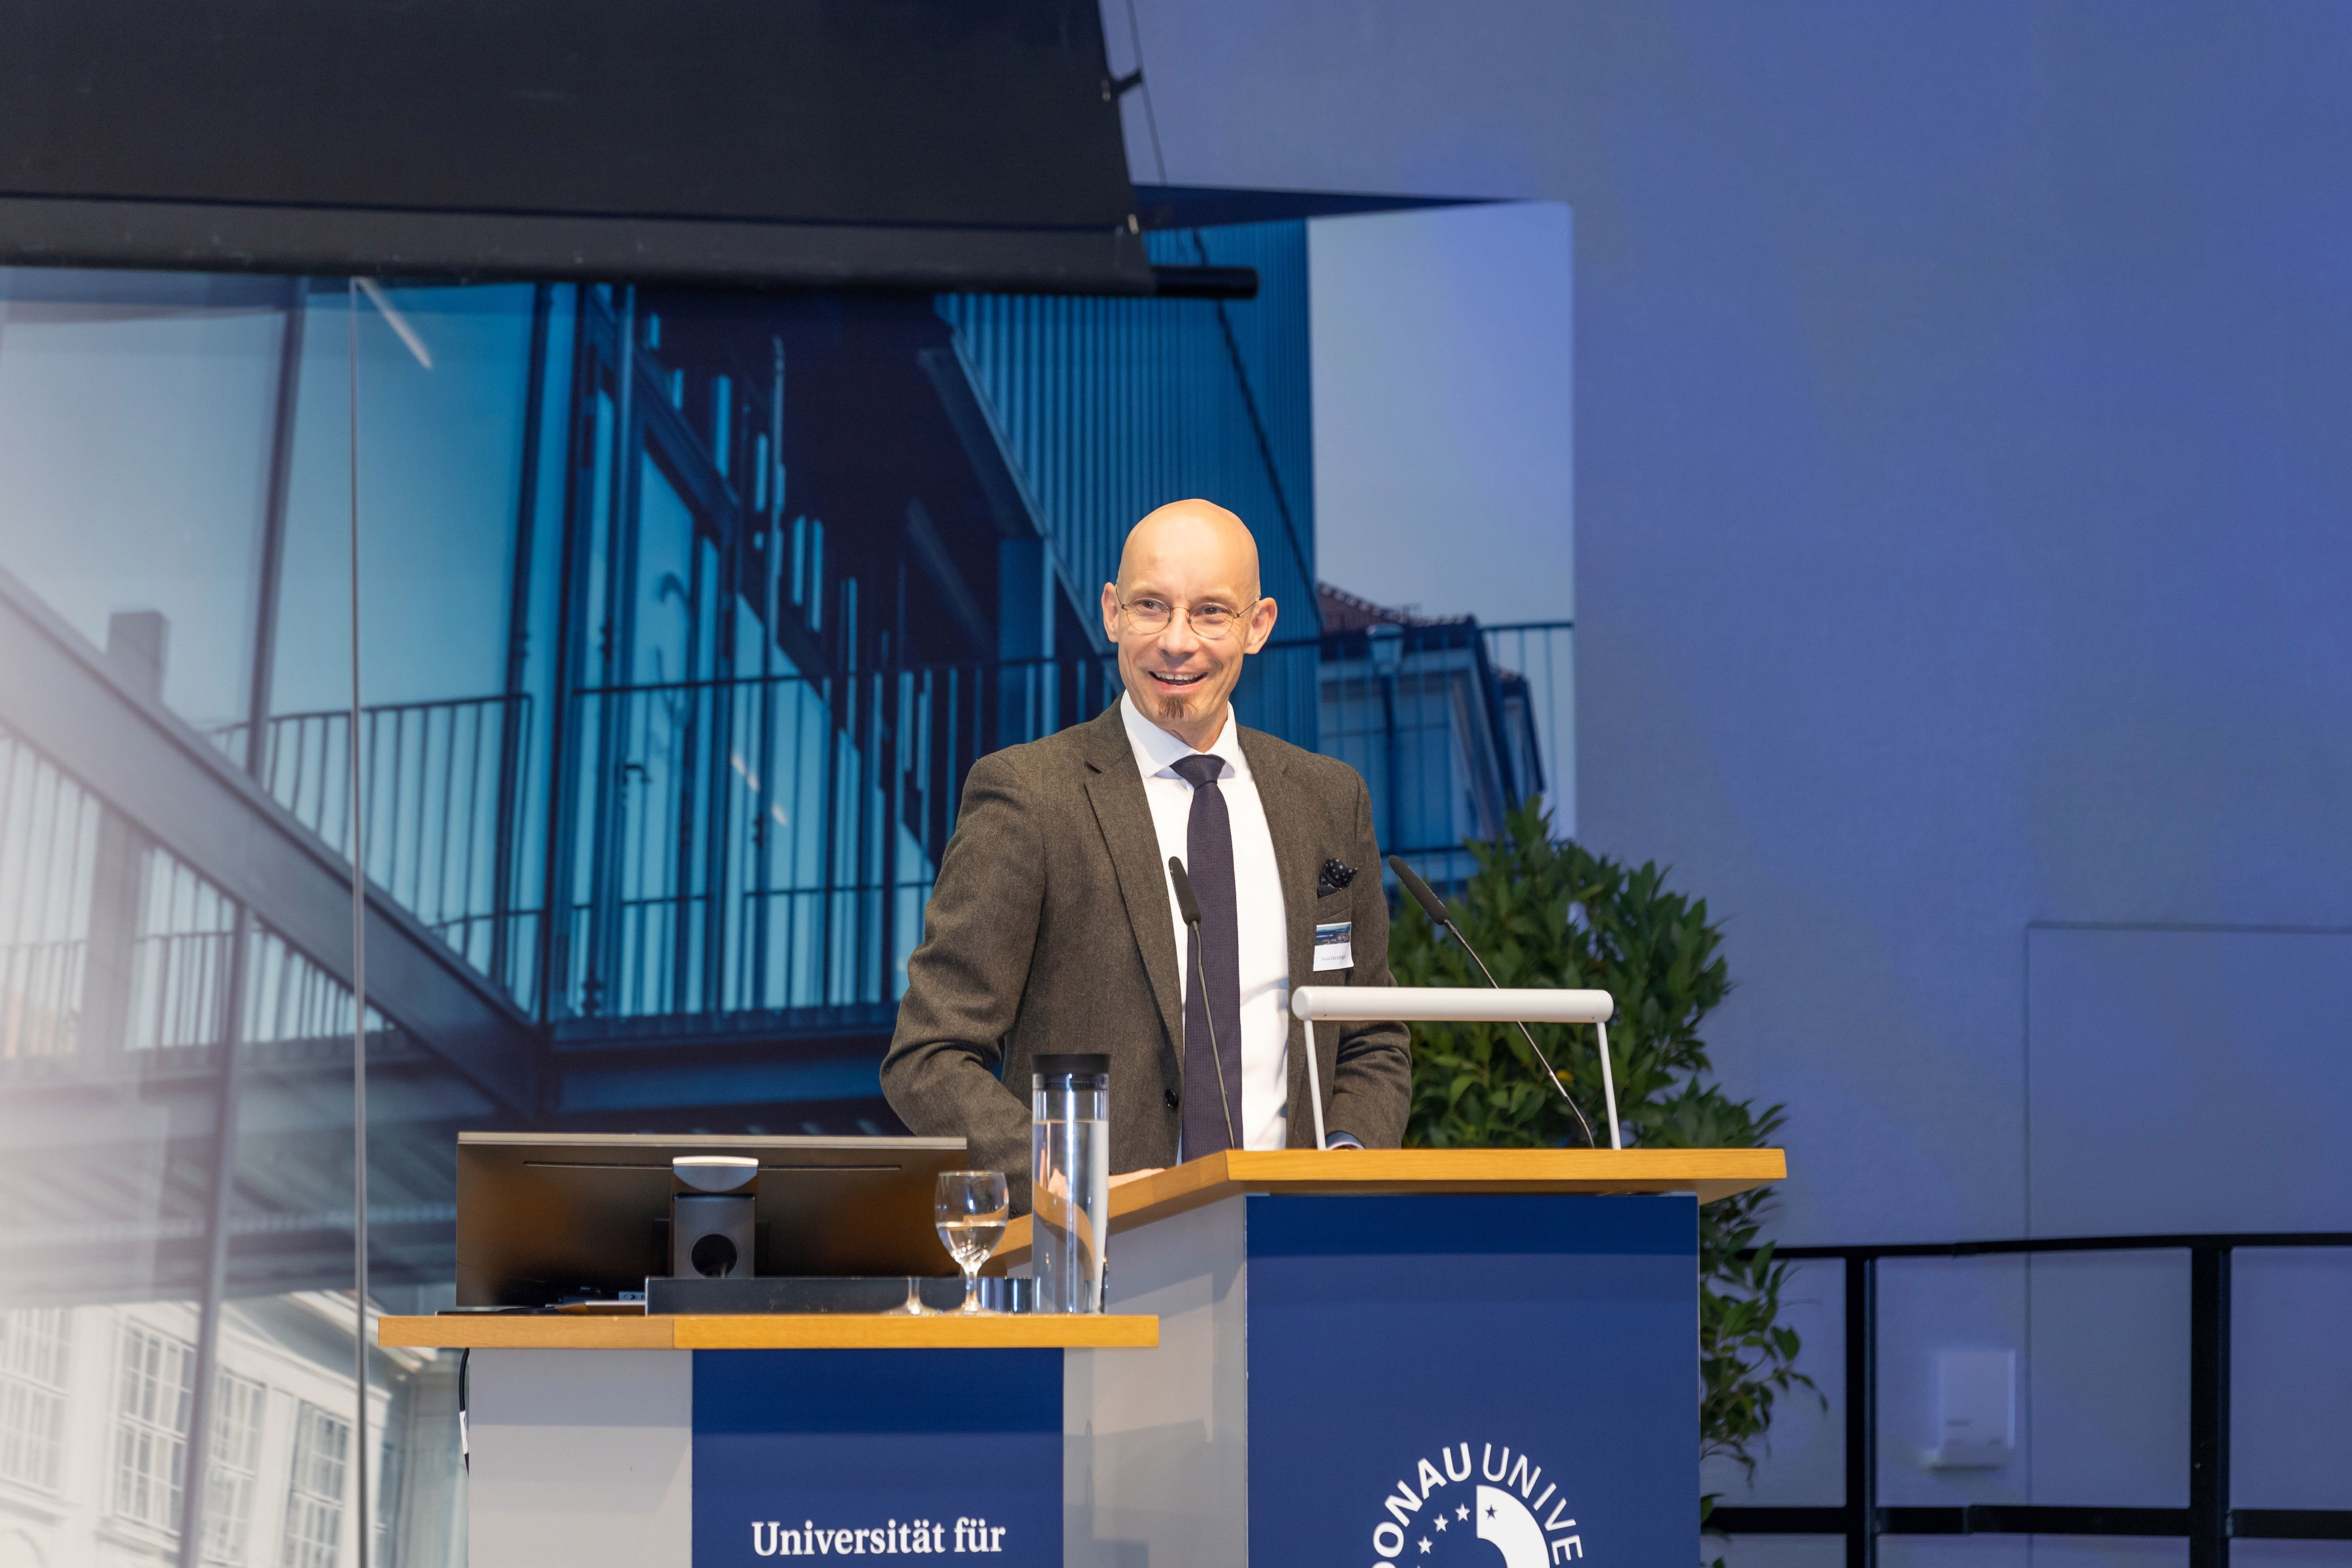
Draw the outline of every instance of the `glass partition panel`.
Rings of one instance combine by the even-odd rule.
[[[0,565],[112,660],[131,684],[200,728],[236,726],[250,717],[255,668],[253,632],[268,539],[280,502],[281,432],[300,341],[299,289],[283,280],[0,268]]]
[[[872,1132],[896,1130],[876,1072],[971,763],[1098,714],[1119,690],[1094,596],[1132,514],[1183,494],[1229,501],[1257,525],[1285,620],[1237,696],[1244,721],[1347,755],[1371,777],[1385,837],[1440,850],[1560,774],[1551,717],[1566,637],[1501,644],[1462,626],[1318,637],[1298,226],[1160,246],[1258,266],[1256,302],[980,300],[0,270],[0,1558],[247,1563],[451,1564],[463,1561],[455,1357],[367,1351],[362,1400],[349,872],[355,842],[368,896],[366,1311],[432,1311],[453,1299],[456,1134],[465,1129]]]
[[[95,1562],[120,1552],[163,1561],[265,1562],[278,1552],[283,1405],[299,1397],[338,1410],[352,1407],[349,991],[100,794],[7,728],[0,731],[0,1516],[38,1562]],[[270,1290],[299,1292],[300,1333],[289,1341],[255,1303]],[[340,1187],[320,1137],[343,1148]]]
[[[364,1422],[356,1393],[351,956],[345,849],[351,837],[348,548],[352,315],[349,289],[298,282],[17,271],[0,275],[0,626],[13,678],[0,686],[0,1552],[36,1562],[355,1563],[364,1527],[381,1562],[458,1562],[453,1368],[372,1351]],[[367,766],[410,782],[379,791],[410,808],[370,831],[379,917],[412,952],[483,967],[483,879],[463,872],[507,754],[522,750],[503,702],[438,709],[403,691],[362,716]],[[489,1097],[390,1016],[446,1010],[394,984],[366,1031],[383,1085],[373,1302],[427,1309],[446,1298],[454,1201],[448,1149],[457,1125],[502,1124]],[[433,637],[405,639],[440,659],[503,668],[504,604],[468,649],[465,572],[443,557],[407,577],[446,579]],[[466,449],[419,418],[411,460],[446,479]],[[454,367],[499,356],[492,331],[448,333]],[[529,1022],[481,982],[477,1010],[509,1023],[519,1052]],[[443,492],[415,509],[449,518],[457,500]],[[475,598],[506,592],[502,560]],[[378,1477],[374,1508],[361,1507],[362,1474]]]

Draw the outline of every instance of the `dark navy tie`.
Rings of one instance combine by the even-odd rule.
[[[1182,1103],[1182,1157],[1189,1161],[1234,1145],[1243,1134],[1241,1029],[1239,1003],[1237,900],[1230,816],[1217,780],[1225,764],[1221,757],[1201,753],[1176,762],[1173,769],[1194,787],[1188,824],[1186,869],[1202,913],[1199,951],[1192,952],[1189,931],[1178,933],[1187,945]],[[1219,1107],[1219,1058],[1223,1060],[1223,1110]],[[1226,1111],[1230,1110],[1233,1137],[1228,1135]]]

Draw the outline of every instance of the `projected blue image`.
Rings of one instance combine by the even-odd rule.
[[[388,1310],[432,1310],[449,1293],[458,1128],[890,1131],[875,1075],[965,773],[977,756],[1093,716],[1118,693],[1096,601],[1132,520],[1170,497],[1205,495],[1251,522],[1281,622],[1237,694],[1243,721],[1351,760],[1370,782],[1381,839],[1443,880],[1467,867],[1459,847],[1557,776],[1567,628],[1496,628],[1382,608],[1317,582],[1304,225],[1287,222],[1151,238],[1181,259],[1255,268],[1255,300],[740,296],[572,284],[459,286],[16,269],[0,282],[0,1479],[47,1499],[37,1550],[70,1561],[110,1531],[168,1556],[193,1527],[218,1560],[328,1561],[352,1531],[350,856],[356,837],[368,879],[369,1257],[373,1299]],[[455,1406],[455,1357],[372,1352],[380,1562],[445,1563],[460,1480],[441,1417]],[[361,767],[352,770],[353,500],[357,502]]]

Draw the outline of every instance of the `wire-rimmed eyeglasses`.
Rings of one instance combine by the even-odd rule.
[[[1165,630],[1179,613],[1182,614],[1195,635],[1205,641],[1218,641],[1229,636],[1260,600],[1255,599],[1237,608],[1213,602],[1198,605],[1178,606],[1155,597],[1142,596],[1133,600],[1120,599],[1118,605],[1136,632],[1152,636]]]

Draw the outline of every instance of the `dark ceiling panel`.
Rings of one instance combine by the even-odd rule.
[[[685,279],[851,286],[1150,289],[1093,0],[0,0],[0,257],[16,261]]]

